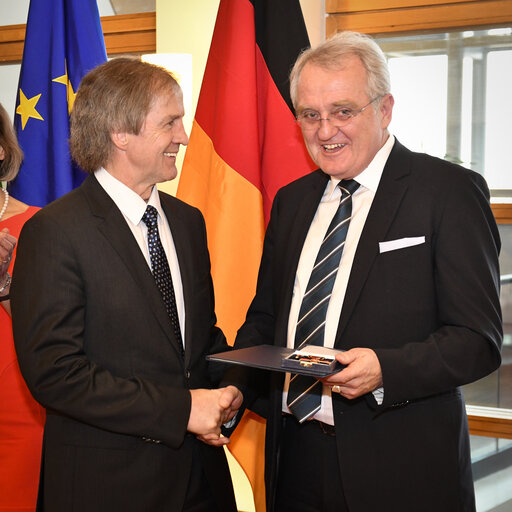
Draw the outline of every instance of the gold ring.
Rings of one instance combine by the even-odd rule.
[[[333,392],[341,394],[341,387],[339,385],[335,385],[333,386],[332,387],[332,392]]]

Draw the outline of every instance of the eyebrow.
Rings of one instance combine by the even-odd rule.
[[[162,121],[162,124],[167,124],[167,123],[184,117],[184,114],[175,114],[173,115],[165,116]]]
[[[340,107],[349,108],[353,109],[358,107],[357,106],[353,101],[348,101],[344,100],[346,101],[338,101],[333,103],[332,106],[335,107]]]
[[[339,101],[335,101],[335,102],[331,104],[331,108],[345,108],[354,110],[358,106],[351,101],[341,100]],[[318,111],[317,109],[312,107],[306,106],[300,106],[296,109],[296,113],[299,114],[304,111],[307,110],[312,110],[316,112]]]

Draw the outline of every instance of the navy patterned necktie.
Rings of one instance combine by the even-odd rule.
[[[184,351],[173,284],[168,262],[167,257],[160,239],[157,220],[158,213],[155,207],[148,205],[142,219],[147,227],[148,246],[153,276],[163,299],[168,314],[178,343],[181,354],[184,355]]]
[[[302,301],[297,324],[295,338],[295,348],[299,349],[306,345],[324,345],[326,315],[329,303],[344,247],[352,212],[352,195],[360,185],[355,180],[342,180],[338,185],[342,192],[339,206],[331,222],[321,245]],[[287,404],[291,411],[301,423],[311,417],[320,409],[321,403],[322,385],[317,379],[310,377],[296,374],[291,377],[288,393]]]

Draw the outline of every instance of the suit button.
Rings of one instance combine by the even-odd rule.
[[[189,379],[190,379],[191,374],[189,369],[186,369],[185,374],[186,378]]]

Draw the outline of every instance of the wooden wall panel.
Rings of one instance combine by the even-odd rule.
[[[25,25],[21,24],[22,25],[12,25],[0,27],[0,62],[8,62],[21,61],[23,51],[25,32]]]
[[[422,6],[429,6],[453,4],[483,3],[489,0],[326,0],[326,13],[333,13],[376,10],[387,9],[394,9],[415,7]]]
[[[144,13],[103,17],[101,19],[107,53],[109,55],[124,53],[152,53],[156,52],[156,16],[154,12],[152,13]]]
[[[512,21],[512,2],[508,0],[465,1],[455,0],[442,2],[434,0],[428,2],[419,0],[385,1],[372,0],[367,2],[344,0],[332,0],[328,2],[330,10],[327,10],[326,27],[327,36],[342,30],[352,30],[372,34],[381,34],[395,32],[427,31],[484,26],[494,26],[508,24]]]
[[[473,435],[505,439],[512,439],[512,420],[501,418],[492,418],[484,416],[471,415],[468,415],[468,420],[470,432]]]
[[[134,14],[102,17],[101,21],[107,53],[109,55],[128,53],[154,53],[156,49],[156,13],[140,13]],[[26,25],[10,25],[8,26],[0,26],[0,62],[6,63],[11,62],[21,62],[22,56]]]
[[[491,205],[492,206],[492,210],[498,224],[512,224],[512,204],[508,204],[504,203],[502,204],[496,203]]]

